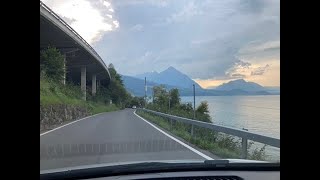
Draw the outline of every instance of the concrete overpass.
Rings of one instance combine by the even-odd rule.
[[[81,85],[81,88],[84,93],[84,99],[86,99],[86,93],[91,92],[94,96],[96,93],[97,86],[101,85],[104,86],[110,82],[111,77],[107,66],[102,59],[98,54],[83,38],[55,13],[43,3],[40,0],[40,50],[46,48],[50,45],[56,47],[64,55],[65,59],[66,72],[64,77],[64,83],[67,81],[77,84]]]

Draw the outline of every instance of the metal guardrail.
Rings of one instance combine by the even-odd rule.
[[[100,56],[99,55],[90,45],[90,44],[85,41],[77,32],[62,19],[47,6],[41,1],[40,2],[40,6],[41,6],[45,9],[52,15],[60,22],[72,32],[85,44],[88,48],[92,50],[92,51],[96,56],[100,58],[101,62],[107,67],[107,66]]]
[[[248,140],[252,140],[253,141],[258,142],[275,147],[280,148],[280,139],[278,139],[250,132],[243,130],[238,129],[219,125],[215,125],[211,123],[204,122],[186,118],[181,117],[167,114],[147,109],[143,109],[139,108],[137,109],[148,112],[171,120],[171,128],[172,126],[172,120],[178,121],[183,123],[192,125],[191,128],[191,135],[193,135],[193,127],[196,126],[205,128],[231,135],[237,136],[242,138],[242,158],[247,158],[247,148]]]

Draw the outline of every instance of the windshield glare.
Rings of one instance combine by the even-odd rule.
[[[276,0],[260,1],[225,0],[211,1],[180,0],[174,1],[161,0],[157,1],[105,0],[98,1],[88,0],[41,0],[40,5],[40,171],[80,167],[109,166],[124,164],[147,162],[183,163],[200,162],[211,160],[228,159],[230,163],[243,162],[249,163],[266,162],[280,162],[280,2]]]

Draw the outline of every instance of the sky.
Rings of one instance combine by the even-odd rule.
[[[112,63],[120,74],[132,76],[146,72],[156,71],[160,72],[172,66],[190,77],[204,88],[214,87],[231,80],[242,79],[260,84],[264,86],[280,86],[280,0],[275,0],[43,0],[44,3],[52,9],[82,36],[100,55],[106,64]]]

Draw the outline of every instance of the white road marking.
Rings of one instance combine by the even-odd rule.
[[[150,125],[154,128],[156,129],[168,137],[182,145],[195,153],[199,155],[208,160],[212,160],[214,159],[210,157],[195,149],[181,141],[170,135],[165,132],[154,125],[146,120],[140,116],[136,114],[136,109],[134,112],[135,115]]]
[[[87,117],[74,121],[73,121],[69,123],[62,126],[57,127],[57,128],[50,130],[39,135],[41,136],[56,130],[66,126],[80,121],[86,119],[96,116],[100,114],[101,114],[103,113],[99,113],[94,115],[88,116]]]

